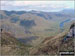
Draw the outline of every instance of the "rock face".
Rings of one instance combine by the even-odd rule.
[[[70,28],[70,30],[68,34],[68,36],[73,37],[75,37],[75,23],[73,23]]]
[[[73,23],[70,28],[69,31],[63,40],[64,41],[65,41],[69,38],[74,38],[75,36],[75,23]]]
[[[70,30],[69,31],[63,39],[62,37],[62,42],[61,46],[60,51],[74,51],[74,46],[75,34],[75,23],[74,23],[70,26]]]

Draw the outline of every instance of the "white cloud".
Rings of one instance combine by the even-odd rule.
[[[53,10],[51,9],[56,10],[60,10],[66,8],[74,8],[74,1],[2,1],[1,4],[1,9],[14,10],[34,10],[32,9],[39,10]],[[12,9],[12,7],[13,7],[13,8]]]

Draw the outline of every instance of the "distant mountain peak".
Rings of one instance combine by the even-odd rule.
[[[32,10],[29,12],[34,13],[40,13],[42,11]]]
[[[65,9],[60,12],[70,13],[74,13],[75,10],[73,9]]]

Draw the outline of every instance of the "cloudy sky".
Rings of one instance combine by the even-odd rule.
[[[74,1],[1,1],[1,10],[9,10],[10,12],[10,10],[23,11],[28,11],[32,10],[43,11],[59,11],[65,9],[74,9]]]

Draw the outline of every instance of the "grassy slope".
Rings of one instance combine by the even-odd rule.
[[[67,34],[67,32],[65,32],[58,34],[58,35],[46,38],[40,45],[40,46],[35,47],[31,49],[30,54],[38,55],[39,54],[44,55],[48,55],[51,54],[49,55],[54,54],[55,55],[59,53],[59,51],[73,51],[73,38],[68,39],[67,42],[62,43],[62,41]],[[35,51],[35,52],[34,53],[34,51]]]
[[[2,33],[1,42],[1,54],[4,55],[24,55],[28,54],[28,47],[29,47],[31,46],[25,45],[20,42],[14,37],[10,34],[6,32],[4,32]]]

